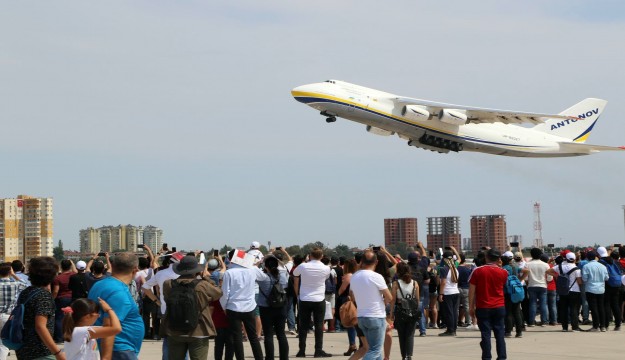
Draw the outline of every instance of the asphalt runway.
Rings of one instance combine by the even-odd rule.
[[[552,360],[577,358],[598,359],[623,359],[619,346],[625,338],[625,331],[611,331],[612,325],[606,333],[572,332],[563,333],[560,326],[553,326],[530,328],[523,334],[523,338],[506,338],[508,359],[547,359]],[[427,337],[416,336],[413,355],[413,359],[480,359],[481,355],[479,331],[459,328],[455,338],[437,336],[442,330],[428,328]],[[348,348],[347,334],[342,332],[324,334],[324,350],[329,353],[335,358],[347,359],[343,354]],[[160,359],[162,355],[162,341],[144,341],[139,358],[143,360],[149,360]],[[287,335],[290,347],[289,358],[294,358],[298,350],[298,341],[296,336]],[[393,344],[390,360],[401,359],[398,340],[395,333],[393,339]],[[307,358],[313,358],[314,346],[314,334],[309,334],[307,341]],[[249,343],[245,343],[245,352],[246,358],[253,358]],[[213,359],[213,349],[214,343],[211,339],[208,359]],[[494,337],[492,341],[493,359],[496,358]],[[278,347],[275,341],[275,358],[278,359]]]

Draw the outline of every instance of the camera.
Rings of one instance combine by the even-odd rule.
[[[282,247],[276,247],[276,250],[282,250]]]
[[[140,244],[136,246],[138,247],[136,248],[140,249],[144,249],[145,245],[144,244]]]
[[[377,252],[382,248],[379,246],[375,246],[371,249],[375,252]]]
[[[511,242],[510,245],[512,247],[517,247],[519,246],[519,242]]]
[[[177,250],[175,246],[173,247],[172,248],[173,253],[174,252],[178,251]]]

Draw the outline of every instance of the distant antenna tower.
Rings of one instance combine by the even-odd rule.
[[[624,224],[625,222],[625,205],[623,205],[622,208],[624,212]]]
[[[539,202],[535,202],[534,207],[534,234],[535,232],[534,241],[534,247],[541,248],[543,248],[542,227],[542,225],[540,217],[540,204]]]

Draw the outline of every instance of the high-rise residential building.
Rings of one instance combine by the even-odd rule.
[[[162,247],[163,242],[163,232],[160,228],[150,225],[143,228],[143,244],[147,245],[156,252]]]
[[[456,216],[450,217],[427,217],[427,248],[435,251],[440,248],[444,249],[446,247],[451,246],[455,247],[459,252],[461,248],[460,218]]]
[[[18,259],[25,262],[34,257],[43,256],[52,256],[53,252],[53,203],[52,198],[37,198],[24,195],[20,195],[16,198],[0,199],[0,260],[9,261]]]
[[[98,228],[88,227],[90,228],[79,230],[79,238],[80,252],[84,254],[98,254],[101,250],[101,243],[100,232]]]
[[[418,240],[417,218],[398,218],[394,219],[384,219],[385,246],[394,245],[400,243],[404,243],[410,247],[415,247]]]
[[[507,247],[507,237],[505,215],[473,215],[471,218],[471,245],[473,253],[475,253],[483,247],[487,246],[492,248],[496,248],[503,252]]]
[[[79,231],[81,253],[88,254],[102,252],[114,252],[119,250],[140,251],[137,247],[140,244],[148,244],[153,250],[157,251],[161,247],[163,235],[163,231],[153,226],[147,226],[120,225],[116,226],[103,226],[97,229],[90,227]]]

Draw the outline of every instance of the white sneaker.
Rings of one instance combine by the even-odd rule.
[[[480,330],[477,324],[473,325],[472,326],[471,328],[474,329],[472,330],[478,331]]]

